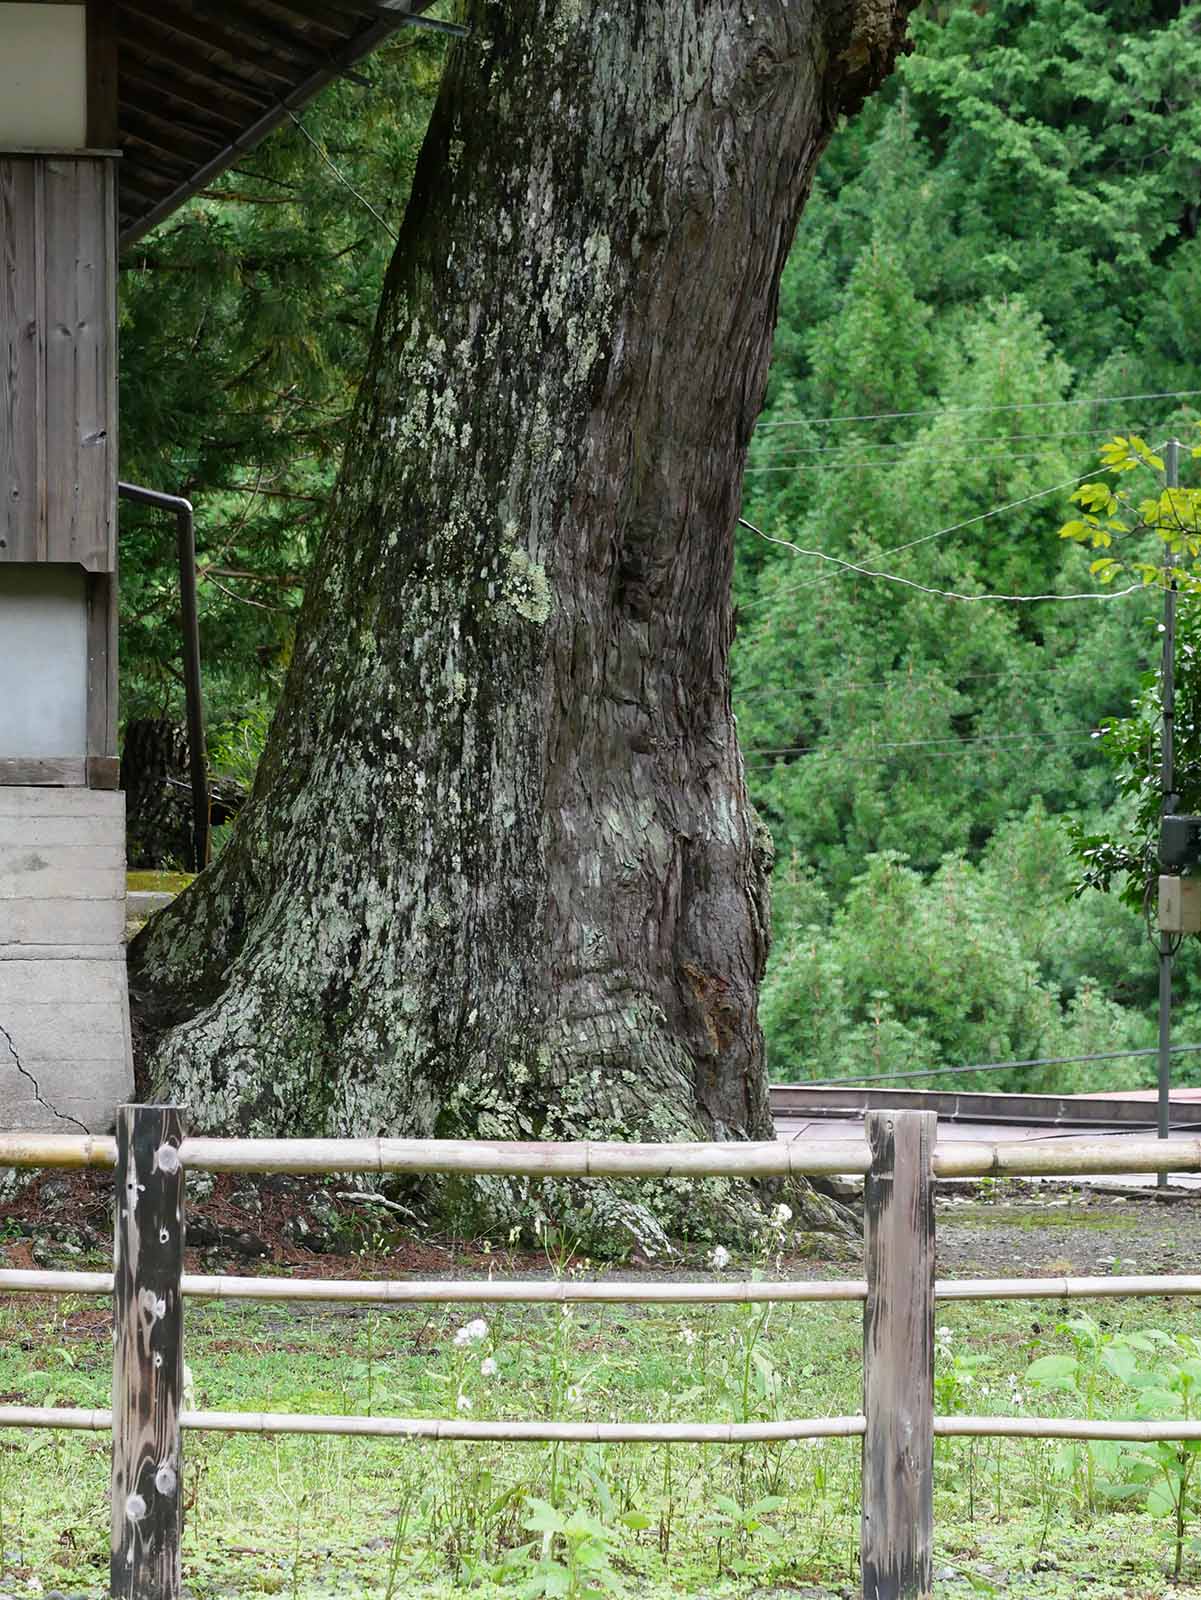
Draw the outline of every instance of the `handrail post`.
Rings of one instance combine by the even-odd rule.
[[[868,1290],[864,1315],[864,1433],[862,1464],[861,1574],[863,1600],[927,1600],[932,1584],[933,1494],[933,1394],[935,1234],[932,1163],[938,1121],[934,1112],[868,1112],[864,1122],[872,1163],[865,1182],[864,1252]]]
[[[110,1583],[113,1600],[178,1600],[181,1592],[182,1464],[179,1414],[183,1387],[183,1314],[181,1284],[184,1242],[184,1172],[179,1152],[184,1132],[183,1111],[176,1106],[124,1106],[118,1108],[114,1232],[111,1548]]]

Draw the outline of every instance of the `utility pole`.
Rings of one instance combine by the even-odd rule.
[[[1167,816],[1176,812],[1177,799],[1174,793],[1174,672],[1176,609],[1177,598],[1175,579],[1165,591],[1161,685],[1162,727],[1161,782],[1161,816]],[[1158,1138],[1167,1140],[1170,1130],[1171,1011],[1172,1001],[1173,934],[1161,930],[1159,950],[1158,1121]],[[1179,486],[1179,443],[1173,438],[1167,442],[1165,453],[1165,486],[1171,490]],[[1167,1172],[1161,1171],[1157,1176],[1157,1187],[1167,1186]]]

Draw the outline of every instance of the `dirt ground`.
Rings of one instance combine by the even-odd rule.
[[[274,1177],[249,1186],[244,1179],[222,1176],[189,1184],[188,1269],[245,1274],[263,1270],[318,1277],[471,1275],[480,1272],[546,1275],[543,1254],[490,1246],[483,1242],[423,1236],[386,1207],[347,1198],[351,1190]],[[1201,1191],[1168,1191],[1165,1199],[1149,1188],[1121,1190],[1011,1180],[990,1184],[941,1186],[937,1201],[938,1272],[944,1278],[1179,1272],[1194,1270],[1201,1233]],[[0,1264],[11,1267],[94,1266],[111,1251],[111,1177],[103,1172],[40,1175],[0,1202]],[[781,1264],[790,1275],[837,1276],[859,1271],[856,1253],[842,1244],[807,1235],[804,1252]],[[694,1249],[672,1262],[646,1262],[636,1256],[611,1268],[624,1276],[694,1274],[706,1264],[704,1251]]]

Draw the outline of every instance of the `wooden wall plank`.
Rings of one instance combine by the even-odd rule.
[[[57,757],[0,757],[0,786],[25,787],[37,786],[54,787],[83,787],[86,783],[86,757],[81,755]]]
[[[86,0],[87,141],[91,147],[112,148],[119,143],[118,60],[116,0]]]
[[[117,579],[115,572],[91,574],[88,581],[87,649],[88,653],[87,714],[87,753],[90,758],[115,759],[117,754],[117,677],[118,655]],[[92,782],[93,787],[111,786]]]
[[[934,1113],[871,1111],[864,1122],[873,1163],[865,1181],[864,1250],[868,1292],[864,1314],[864,1433],[862,1459],[861,1571],[863,1600],[928,1600],[932,1583],[933,1491],[934,1227],[932,1159],[938,1121]]]
[[[0,505],[0,560],[80,562],[88,572],[113,571],[116,557],[116,484],[115,183],[112,159],[94,156],[0,156]]]
[[[105,214],[108,201],[107,162],[52,158],[45,162],[47,237],[47,332],[46,359],[48,559],[79,562],[88,572],[110,570],[113,560],[109,505],[112,489],[110,430],[114,427],[110,400],[112,360],[109,301],[115,264],[108,261],[109,234]]]
[[[43,328],[39,320],[38,264],[33,223],[38,168],[32,161],[0,157],[0,559],[27,562],[42,557],[44,521],[39,475],[41,439],[39,433],[40,403],[44,372],[42,345]]]

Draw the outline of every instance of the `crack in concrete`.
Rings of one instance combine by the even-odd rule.
[[[43,1097],[38,1080],[21,1062],[12,1037],[4,1026],[0,1023],[0,1035],[3,1039],[12,1058],[18,1072],[22,1076],[32,1085],[36,1101],[53,1115],[61,1120],[70,1122],[87,1134],[90,1130],[74,1116],[60,1111]]]

